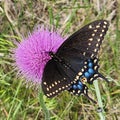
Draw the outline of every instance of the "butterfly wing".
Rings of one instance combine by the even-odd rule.
[[[57,55],[67,59],[72,56],[72,57],[76,56],[74,57],[80,57],[78,58],[84,59],[93,57],[97,55],[100,48],[100,46],[102,42],[103,38],[104,40],[104,35],[105,35],[108,29],[109,24],[108,21],[104,20],[98,20],[96,21],[95,21],[85,26],[76,32],[72,35],[61,45],[56,54]]]
[[[57,61],[55,61],[52,59],[49,61],[48,62],[45,67],[42,80],[42,88],[45,95],[50,98],[55,96],[62,91],[67,90],[73,82],[72,82],[75,76],[74,71],[71,71],[73,70],[67,68],[66,66],[61,63]]]

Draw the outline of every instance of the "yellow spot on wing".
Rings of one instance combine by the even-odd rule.
[[[93,38],[91,38],[88,40],[93,41]]]
[[[89,25],[90,30],[92,27],[92,25]]]

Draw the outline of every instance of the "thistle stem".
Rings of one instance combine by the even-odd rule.
[[[45,120],[50,120],[50,115],[49,111],[46,106],[43,98],[43,93],[41,88],[40,86],[39,95],[39,100],[41,108],[42,108],[45,115]]]
[[[95,87],[96,94],[98,102],[98,106],[103,110],[100,112],[98,112],[98,114],[100,118],[100,120],[105,120],[104,112],[103,107],[103,105],[100,92],[98,84],[98,83],[97,79],[96,81],[93,82],[95,83],[93,83]]]

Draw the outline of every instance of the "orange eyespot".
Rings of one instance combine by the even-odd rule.
[[[83,83],[87,82],[87,78],[85,77],[84,76],[81,80],[82,84]]]

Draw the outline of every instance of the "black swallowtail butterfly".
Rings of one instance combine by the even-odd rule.
[[[100,46],[108,29],[109,24],[108,21],[104,20],[97,20],[85,26],[76,32],[67,39],[59,48],[55,54],[51,50],[49,53],[50,57],[51,55],[51,60],[49,60],[45,67],[42,80],[42,88],[45,95],[50,98],[55,96],[59,93],[65,90],[67,90],[73,94],[75,95],[79,95],[83,94],[90,100],[94,102],[95,102],[93,99],[88,96],[88,87],[86,86],[86,82],[90,84],[92,84],[94,80],[100,77],[105,80],[107,81],[107,79],[102,75],[98,72],[99,65],[98,64],[98,57],[97,57]]]

